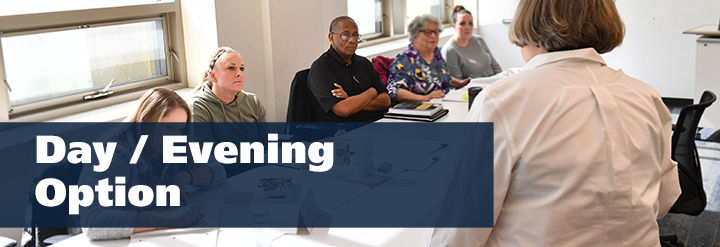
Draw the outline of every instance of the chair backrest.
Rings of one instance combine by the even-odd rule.
[[[707,138],[706,141],[716,142],[720,142],[720,130],[717,130]]]
[[[681,109],[672,137],[672,159],[678,162],[679,177],[682,193],[669,212],[676,213],[680,213],[692,215],[699,215],[705,208],[707,201],[706,195],[703,186],[699,159],[695,142],[695,138],[699,122],[704,110],[712,104],[716,99],[716,95],[710,91],[705,91],[701,97],[700,102],[697,104],[686,106]]]
[[[68,216],[69,204],[66,200],[60,205],[53,207],[47,207],[40,205],[35,196],[35,187],[33,185],[28,194],[28,202],[31,214],[29,218],[30,222],[26,222],[26,228],[24,229],[28,234],[29,240],[24,237],[21,246],[45,246],[44,240],[55,235],[64,235],[69,233],[68,228],[75,228],[80,227]],[[36,185],[44,179],[51,178],[57,179],[61,181],[65,184],[77,184],[83,165],[81,164],[72,164],[66,161],[50,165],[41,172],[35,179],[33,184]],[[48,198],[54,198],[54,190],[48,190]]]
[[[314,109],[310,100],[314,100],[313,96],[308,87],[308,76],[310,69],[304,69],[296,73],[292,82],[289,97],[286,119],[286,122],[315,122],[316,120]]]
[[[380,79],[383,83],[383,84],[387,84],[388,82],[389,71],[389,67],[392,63],[394,60],[394,58],[390,58],[382,56],[378,56],[372,59],[372,63],[374,68],[377,72]]]

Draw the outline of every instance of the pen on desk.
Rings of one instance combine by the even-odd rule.
[[[216,234],[216,239],[215,243],[216,243],[215,247],[217,247],[217,245],[219,241],[220,228],[219,227],[215,229],[217,230]]]
[[[433,163],[431,163],[431,166],[438,162],[440,158],[439,156],[435,156],[434,158],[433,156]]]
[[[219,240],[220,228],[220,220],[222,216],[222,208],[219,208],[218,211],[218,218],[217,222],[218,226],[216,229],[217,229],[216,241],[215,242],[217,247],[217,245]]]
[[[446,143],[442,143],[440,147],[429,153],[430,154],[432,154],[438,151],[447,147],[449,145]]]
[[[439,156],[435,156],[431,159],[434,161],[423,170],[423,171],[427,171],[427,169],[428,169],[432,166],[439,161],[440,157]]]

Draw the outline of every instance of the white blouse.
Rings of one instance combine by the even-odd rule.
[[[494,122],[494,228],[433,229],[429,245],[476,246],[659,246],[659,233],[656,219],[664,216],[680,194],[677,165],[670,157],[672,120],[669,112],[654,88],[619,71],[607,67],[599,54],[591,48],[541,54],[534,57],[518,74],[499,80],[479,94],[468,115],[467,121]]]

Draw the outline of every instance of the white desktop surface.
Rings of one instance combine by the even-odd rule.
[[[277,247],[292,246],[337,246],[360,247],[391,246],[422,246],[426,228],[316,228],[309,234],[286,234],[274,240],[271,245]],[[366,185],[320,176],[314,176],[318,180],[335,180],[338,186],[344,186],[350,192],[338,198],[318,198],[318,203],[324,211],[328,212],[332,215],[353,209],[353,199],[361,197],[368,198],[375,198],[384,193],[402,193],[403,188],[398,188],[394,190],[372,190]],[[258,183],[255,181],[247,181],[246,176],[258,177],[255,173],[266,172],[274,174],[274,177],[290,176],[294,173],[301,171],[285,167],[273,166],[266,166],[257,168],[228,179],[227,185],[217,187],[212,190],[195,192],[189,196],[191,202],[212,193],[227,193],[231,188],[237,190]],[[393,186],[393,182],[416,181],[420,180],[429,173],[443,172],[449,175],[456,163],[454,157],[461,143],[451,145],[440,153],[443,158],[424,172],[414,171],[404,171],[381,186]],[[57,247],[86,246],[110,247],[129,246],[130,239],[90,241],[83,233],[53,245]],[[217,246],[245,246],[249,241],[250,228],[221,228],[219,233]],[[437,121],[439,122],[464,122],[468,111],[467,101],[445,101],[437,99],[435,103],[442,103],[444,108],[451,110],[448,114]],[[320,181],[300,181],[292,180],[303,185],[303,197],[309,187],[315,190],[322,190]],[[450,181],[434,181],[418,186],[448,186]],[[408,122],[408,120],[391,119],[383,118],[377,122]],[[438,210],[441,205],[428,205],[428,210]],[[430,134],[428,138],[433,139],[433,134],[443,135],[439,132]],[[398,197],[398,201],[402,201],[402,197]],[[282,231],[275,228],[274,231]]]
[[[387,246],[400,247],[423,246],[423,238],[426,228],[328,228],[316,229],[309,235],[286,235],[272,242],[272,247],[295,246],[332,247],[342,246],[345,247],[382,247]]]
[[[484,89],[491,85],[496,81],[510,75],[509,72],[502,72],[490,77],[478,78],[472,79],[464,88],[450,90],[442,100],[442,102],[459,102],[468,103],[468,89],[471,87],[480,87]]]
[[[345,225],[352,224],[358,217],[375,222],[383,222],[390,218],[394,222],[402,222],[406,225],[423,225],[434,224],[435,220],[427,215],[437,215],[446,195],[439,188],[449,188],[452,176],[456,166],[454,157],[457,149],[456,145],[438,152],[441,158],[426,171],[406,171],[392,178],[388,181],[378,186],[379,189],[373,189],[353,200],[329,212],[333,217],[333,224]],[[383,204],[373,208],[368,208],[368,202],[377,202],[382,200]],[[417,191],[422,191],[423,195],[418,198]],[[391,207],[383,207],[383,205],[394,205]],[[437,202],[432,205],[427,202]],[[446,179],[437,179],[439,176]]]
[[[701,25],[697,27],[684,31],[683,30],[683,34],[692,34],[701,35],[716,36],[714,37],[720,36],[720,28],[715,24],[704,24],[706,25]]]
[[[293,176],[293,175],[308,172],[277,166],[262,166],[229,178],[226,183],[212,189],[196,191],[188,195],[189,203],[203,202],[224,197],[217,194],[226,195],[230,190],[245,191],[251,191],[258,183],[258,178],[271,177],[293,177],[293,182],[302,185],[301,198],[312,188],[316,197],[317,203],[320,208],[327,212],[360,195],[370,190],[369,186],[352,182],[318,176]],[[205,204],[205,219],[209,222],[216,222],[220,220],[240,219],[247,220],[247,209],[250,203],[235,203],[214,202]],[[130,239],[107,240],[101,241],[90,241],[83,233],[53,245],[59,247],[68,246],[129,246]],[[223,228],[219,236],[218,246],[238,246],[238,241],[248,241],[249,228]],[[300,202],[288,203],[275,203],[270,199],[271,211],[277,214],[281,212],[290,212],[289,208],[298,208]],[[324,190],[332,189],[336,190],[341,187],[344,193],[340,195],[335,194],[331,197],[323,197],[320,195],[327,195]],[[220,204],[223,211],[218,214],[210,213],[219,208]],[[288,232],[287,228],[274,229],[275,230]],[[228,212],[228,207],[239,213]]]

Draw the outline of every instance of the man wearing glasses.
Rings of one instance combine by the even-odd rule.
[[[379,120],[390,106],[391,102],[385,86],[379,78],[369,59],[355,54],[360,38],[357,25],[350,17],[342,16],[336,18],[331,22],[328,37],[332,46],[312,64],[308,77],[308,87],[317,100],[312,102],[318,122],[363,122]]]

